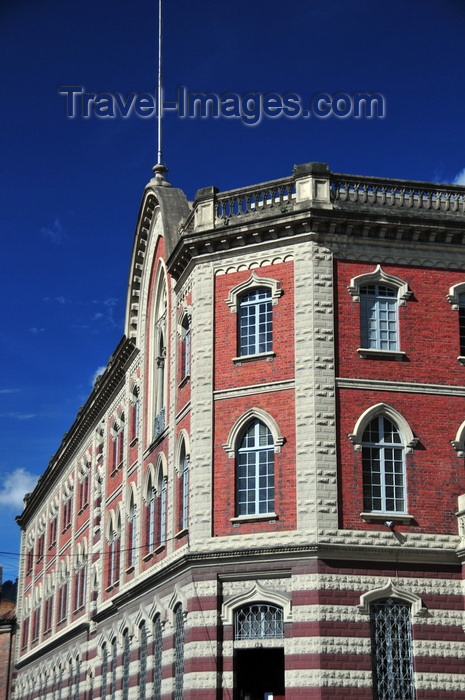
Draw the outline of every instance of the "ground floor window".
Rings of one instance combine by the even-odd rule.
[[[375,700],[392,700],[396,698],[404,700],[414,700],[413,668],[411,626],[411,607],[409,603],[395,598],[388,598],[372,603],[370,607],[371,613],[372,654],[373,666],[373,696]]]

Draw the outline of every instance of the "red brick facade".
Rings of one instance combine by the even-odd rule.
[[[465,366],[461,293],[465,294],[464,199],[462,188],[336,175],[323,164],[298,165],[291,177],[226,193],[200,189],[192,206],[158,175],[147,185],[139,215],[131,263],[125,335],[19,518],[23,534],[14,700],[111,700],[278,700],[401,697],[405,700],[465,699],[463,559],[465,548]],[[386,659],[387,634],[396,640],[399,655]]]

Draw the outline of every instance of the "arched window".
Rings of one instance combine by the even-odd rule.
[[[255,419],[243,432],[236,454],[236,516],[274,513],[274,449],[272,433],[264,423]]]
[[[109,537],[108,564],[108,585],[111,586],[119,580],[120,572],[121,529],[121,522],[120,515],[119,512],[117,516],[112,515],[111,526]]]
[[[180,350],[181,348],[180,363],[180,379],[181,381],[190,376],[191,372],[191,324],[189,315],[186,313],[182,321],[180,330],[181,334],[181,343]]]
[[[398,697],[404,700],[414,700],[413,666],[412,651],[411,620],[411,606],[408,602],[395,598],[390,597],[372,602],[370,606],[373,679],[373,692],[375,700],[391,700]]]
[[[184,695],[183,688],[184,666],[184,618],[182,604],[179,604],[174,611],[175,615],[175,628],[174,651],[174,679],[175,685],[174,700],[183,700]]]
[[[145,621],[142,621],[139,628],[140,635],[139,658],[139,680],[138,684],[139,692],[138,696],[139,700],[146,700],[147,662],[148,641],[147,634],[147,627]]]
[[[378,415],[367,425],[362,435],[363,494],[363,507],[365,512],[398,513],[406,513],[406,494],[404,449],[400,433],[395,423],[383,415]]]
[[[107,696],[108,672],[109,660],[108,647],[106,642],[103,642],[101,651],[102,653],[101,676],[101,696],[102,700],[106,700]]]
[[[111,700],[115,700],[116,695],[117,675],[118,652],[117,647],[117,640],[115,636],[112,641],[112,648],[111,671]]]
[[[127,540],[127,546],[126,544],[127,551],[126,564],[128,568],[135,566],[136,541],[137,533],[137,510],[135,501],[134,492],[131,493],[128,515]]]
[[[166,479],[163,474],[163,470],[160,464],[156,489],[154,488],[151,473],[148,479],[147,485],[146,504],[146,542],[147,552],[151,552],[159,546],[165,543],[166,537],[166,516],[167,494],[167,486]]]
[[[138,436],[139,430],[140,402],[140,397],[139,399],[140,391],[137,386],[133,388],[131,397],[130,424],[130,438],[131,442],[135,440]]]
[[[129,632],[126,628],[123,633],[123,671],[122,694],[122,700],[128,700],[129,690],[129,684],[130,676],[129,678],[130,664],[130,641]]]
[[[279,606],[259,602],[255,602],[237,609],[234,614],[234,640],[255,639],[270,639],[283,638],[284,634],[283,617],[283,608]]]
[[[189,525],[189,456],[186,451],[185,441],[183,439],[180,450],[179,465],[180,477],[181,481],[180,496],[180,520],[179,525],[181,530],[187,529]]]
[[[153,637],[153,700],[161,700],[162,669],[162,628],[160,615],[157,615],[154,620]]]
[[[158,484],[159,507],[158,518],[158,530],[159,534],[158,541],[160,545],[165,543],[166,537],[166,517],[167,495],[167,483],[160,467],[160,470]]]
[[[155,537],[155,491],[152,480],[152,475],[150,474],[147,482],[146,505],[146,541],[147,551],[149,552],[154,549]]]
[[[257,288],[243,295],[239,301],[239,314],[238,318],[239,326],[239,345],[238,352],[239,356],[245,356],[268,352],[272,352],[272,293],[270,288]]]
[[[152,392],[153,398],[153,439],[157,438],[165,429],[166,421],[166,362],[167,350],[166,346],[167,328],[167,289],[164,269],[160,265],[155,286],[155,295],[154,312],[151,337],[152,351],[151,369],[153,388]]]
[[[361,339],[362,348],[397,351],[399,348],[398,321],[398,304],[397,300],[398,290],[390,285],[374,283],[360,287]]]

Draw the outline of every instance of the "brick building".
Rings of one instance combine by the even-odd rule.
[[[15,700],[141,699],[229,700],[369,698],[392,700],[465,700],[464,608],[465,502],[465,191],[462,187],[336,174],[319,162],[295,167],[292,176],[219,194],[215,188],[200,189],[193,204],[167,182],[159,168],[145,190],[138,217],[131,263],[124,336],[18,518],[22,531]]]
[[[11,690],[14,662],[14,648],[16,628],[15,603],[4,598],[2,594],[2,568],[0,565],[0,700],[10,700],[11,696]]]

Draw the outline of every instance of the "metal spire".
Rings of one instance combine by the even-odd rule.
[[[167,180],[163,176],[168,170],[163,161],[162,146],[162,61],[162,0],[159,0],[158,27],[158,75],[157,98],[157,139],[158,143],[157,158],[157,164],[152,168],[155,176],[156,184],[160,185],[164,185],[168,184]]]

